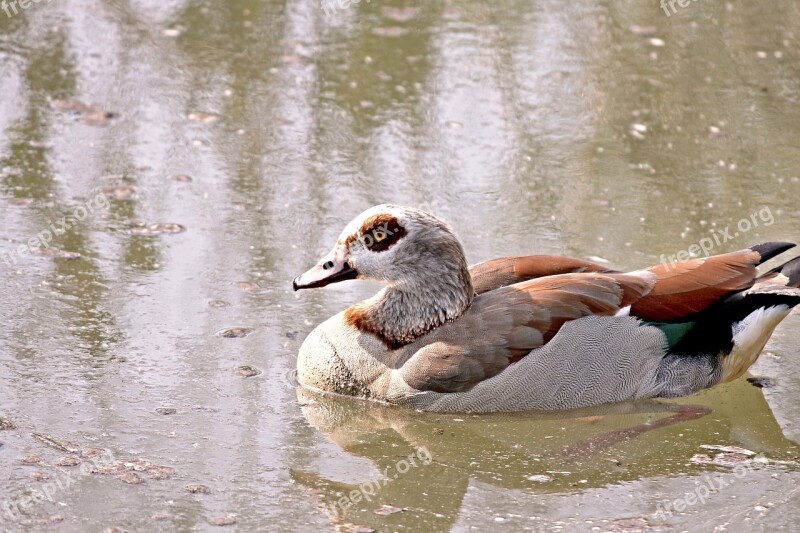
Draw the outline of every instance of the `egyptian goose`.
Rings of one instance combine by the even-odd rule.
[[[326,320],[308,335],[299,352],[297,378],[302,385],[315,389],[441,412],[477,412],[566,409],[634,399],[683,396],[739,377],[754,363],[776,326],[800,300],[800,257],[757,278],[756,266],[794,246],[790,243],[766,243],[740,251],[622,273],[586,261],[556,256],[525,256],[494,259],[468,268],[463,249],[450,227],[430,214],[408,207],[381,204],[362,213],[345,227],[331,253],[293,282],[294,290],[314,288],[349,279],[372,279],[387,284],[379,293]]]

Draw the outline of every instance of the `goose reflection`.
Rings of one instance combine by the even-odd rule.
[[[719,467],[693,463],[694,454],[707,453],[702,444],[738,446],[775,458],[797,453],[797,444],[785,438],[760,390],[743,379],[731,384],[677,401],[644,401],[605,405],[570,411],[480,415],[423,413],[393,406],[318,393],[298,386],[297,395],[305,420],[351,459],[367,460],[371,467],[354,478],[351,473],[344,474],[331,458],[315,462],[315,466],[299,465],[290,471],[294,482],[306,487],[333,523],[348,531],[357,526],[380,530],[449,530],[457,521],[470,486],[490,487],[513,496],[518,491],[529,493],[568,493],[660,476],[696,475]],[[527,505],[525,514],[547,515],[547,507],[532,509]],[[648,514],[656,509],[643,509]]]

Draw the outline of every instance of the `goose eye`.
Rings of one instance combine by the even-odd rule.
[[[380,230],[376,230],[373,234],[373,236],[376,242],[378,242],[382,241],[387,237],[386,233]]]

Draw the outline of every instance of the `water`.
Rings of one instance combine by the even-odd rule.
[[[375,291],[375,284],[350,283],[294,294],[290,281],[328,251],[345,222],[372,204],[391,202],[424,208],[449,221],[461,239],[472,263],[503,255],[554,253],[605,260],[621,270],[649,266],[716,235],[713,254],[740,249],[763,240],[798,240],[800,173],[798,169],[798,6],[692,2],[668,16],[654,3],[605,1],[594,6],[557,3],[362,2],[326,11],[316,2],[104,2],[57,0],[0,15],[0,321],[0,415],[17,427],[0,431],[0,508],[1,531],[212,531],[235,519],[234,530],[353,531],[355,525],[382,531],[581,531],[672,526],[677,530],[771,531],[798,521],[798,471],[789,463],[798,459],[800,380],[796,313],[781,325],[753,373],[771,379],[775,386],[760,390],[744,380],[670,404],[627,405],[565,413],[479,416],[427,415],[340,399],[298,397],[291,374],[299,345],[315,324]],[[692,462],[704,445],[741,446],[768,460],[746,470]],[[683,499],[684,512],[655,517],[659,503]],[[728,483],[691,505],[707,477]],[[30,255],[27,242],[50,231],[49,248]],[[56,464],[68,455],[82,455],[85,470]],[[247,336],[228,338],[218,333],[229,328],[252,328]],[[209,494],[187,492],[192,483],[208,486]],[[25,505],[26,497],[47,493],[50,498]]]

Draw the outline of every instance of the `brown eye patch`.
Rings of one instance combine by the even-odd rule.
[[[404,227],[400,225],[395,217],[387,214],[380,214],[369,218],[362,225],[359,231],[361,236],[357,239],[368,249],[372,251],[379,252],[387,250],[406,235],[406,231]]]

